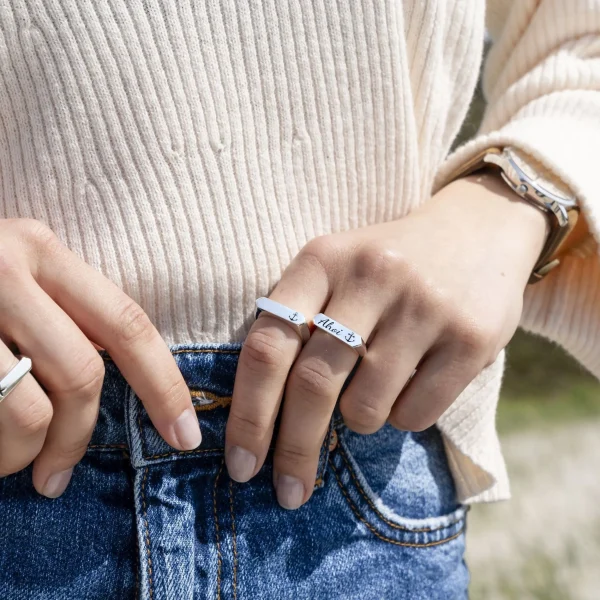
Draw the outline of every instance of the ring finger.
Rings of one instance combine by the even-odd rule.
[[[24,468],[33,461],[43,446],[48,426],[52,418],[52,406],[48,398],[33,376],[29,373],[20,381],[14,389],[0,404],[0,477],[15,473]],[[4,342],[0,341],[0,377],[4,377],[19,361]]]
[[[301,347],[300,338],[291,326],[267,313],[262,313],[252,326],[241,351],[236,374],[231,408],[227,424],[225,457],[230,476],[236,481],[245,482],[256,474],[264,462],[272,438],[274,423],[278,412],[289,371]],[[269,298],[307,316],[315,314],[326,302],[329,295],[329,279],[327,271],[319,261],[312,260],[305,252],[300,252],[286,269],[282,277]]]
[[[368,355],[363,360],[358,371],[345,391],[340,401],[340,411],[347,426],[357,433],[370,434],[379,430],[385,423],[399,395],[439,336],[439,325],[434,316],[424,321],[419,314],[407,308],[408,303],[404,302],[392,309],[380,323],[370,343]]]

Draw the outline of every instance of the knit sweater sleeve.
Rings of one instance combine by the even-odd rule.
[[[447,158],[436,176],[434,191],[447,184],[457,170],[486,148],[510,145],[528,162],[557,186],[565,186],[577,197],[592,235],[586,242],[561,259],[561,264],[539,283],[526,287],[521,325],[562,345],[596,376],[600,378],[600,263],[597,243],[600,233],[600,14],[600,0],[487,0],[487,27],[492,43],[483,72],[483,83],[487,109],[478,135]],[[461,498],[466,502],[495,500],[509,497],[508,480],[494,427],[495,403],[482,404],[474,390],[480,384],[479,377],[440,418],[438,425],[443,434],[449,460]],[[490,388],[489,397],[497,397],[502,367],[502,356],[484,375],[482,383]]]
[[[598,162],[600,155],[600,0],[487,0],[487,26],[492,44],[483,72],[483,85],[487,109],[478,135],[447,158],[436,178],[435,189],[442,187],[459,167],[486,147],[511,145],[556,183],[567,187],[579,200],[584,217],[595,240],[588,240],[587,249],[572,254],[541,283],[528,287],[522,324],[527,328],[559,342],[596,375],[600,376],[600,269],[597,242],[600,238],[600,170]]]

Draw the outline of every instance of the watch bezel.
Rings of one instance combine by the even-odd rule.
[[[576,199],[556,194],[539,183],[537,178],[533,178],[522,169],[515,159],[509,147],[505,149],[500,153],[488,153],[483,157],[483,161],[488,164],[494,164],[500,168],[503,179],[518,195],[527,200],[539,204],[540,208],[555,215],[561,227],[566,227],[568,223],[568,211],[577,207]]]

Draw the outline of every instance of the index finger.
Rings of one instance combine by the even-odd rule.
[[[48,259],[41,257],[36,275],[37,282],[71,318],[90,340],[106,349],[147,410],[150,418],[160,434],[171,446],[183,450],[195,449],[201,443],[201,433],[189,390],[168,347],[144,311],[117,286],[57,241]]]
[[[291,326],[263,311],[253,325],[242,348],[237,368],[230,412],[227,424],[225,453],[227,468],[232,479],[242,482],[247,481],[256,474],[264,462],[272,437],[275,420],[278,413],[290,369],[302,346],[300,337]],[[297,257],[287,269],[269,298],[290,309],[291,313],[298,312],[309,318],[319,311],[328,296],[328,282],[323,273],[301,257]]]

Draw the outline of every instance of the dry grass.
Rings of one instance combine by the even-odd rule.
[[[467,557],[473,575],[471,600],[598,600],[600,593],[600,417],[584,422],[571,421],[563,425],[510,433],[504,436],[503,446],[511,478],[513,498],[510,502],[474,507],[470,514]]]

